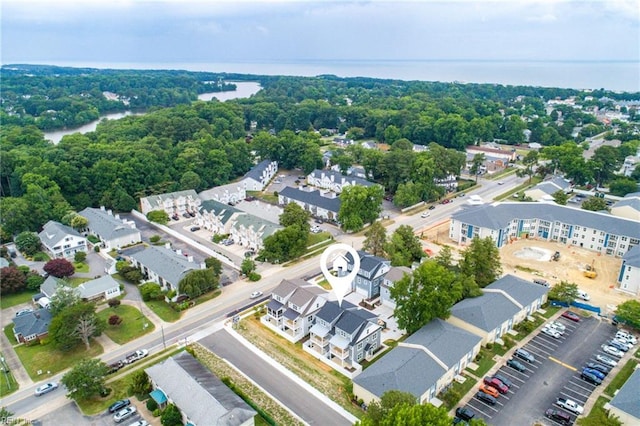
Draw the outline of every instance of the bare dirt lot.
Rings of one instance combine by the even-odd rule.
[[[543,278],[552,285],[564,280],[577,284],[579,289],[588,293],[591,299],[588,303],[601,307],[603,314],[610,314],[608,306],[621,303],[634,297],[616,290],[617,275],[621,265],[621,259],[602,255],[583,249],[554,242],[550,242],[531,239],[516,240],[500,249],[504,273],[508,273],[526,279]],[[446,244],[451,246],[456,257],[456,252],[462,249],[448,238],[449,220],[421,232],[424,247],[429,249],[432,255],[437,255],[440,245]],[[592,264],[597,274],[596,278],[592,279],[584,276],[585,267]],[[555,251],[560,251],[560,259],[556,261],[550,260]]]
[[[553,284],[563,281],[576,283],[580,289],[587,292],[591,298],[589,303],[601,307],[603,313],[607,314],[607,305],[616,305],[631,298],[630,296],[615,290],[617,278],[621,263],[621,259],[597,254],[588,250],[553,242],[526,239],[516,241],[503,247],[500,252],[505,273],[512,273],[517,276],[528,279],[540,277]],[[587,265],[593,265],[597,274],[593,279],[584,276]],[[556,251],[560,251],[560,259],[556,261],[551,260],[551,256]],[[533,272],[525,272],[515,267],[530,268]]]

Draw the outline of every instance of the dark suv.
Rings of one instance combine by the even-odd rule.
[[[480,391],[476,393],[475,397],[480,400],[490,405],[495,405],[496,403],[496,398],[481,391]]]
[[[545,411],[545,416],[548,418],[564,425],[568,425],[571,423],[571,419],[570,415],[560,410],[549,409]]]
[[[475,417],[475,412],[474,412],[470,409],[466,407],[458,407],[455,412],[456,416],[457,417],[463,420],[468,421]]]
[[[119,400],[112,404],[108,409],[109,413],[114,413],[130,405],[130,400],[128,399],[122,399],[124,400]]]

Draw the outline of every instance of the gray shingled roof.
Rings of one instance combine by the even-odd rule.
[[[366,271],[370,273],[372,278],[378,269],[384,264],[388,264],[391,262],[389,260],[373,255],[359,249],[357,252],[360,258],[360,270]],[[353,265],[353,258],[350,253],[346,253],[345,257],[350,265]]]
[[[533,190],[539,190],[549,195],[551,195],[560,190],[562,189],[555,185],[551,182],[542,182],[526,192]]]
[[[57,290],[58,286],[67,286],[64,280],[55,277],[50,274],[40,286],[40,291],[44,294],[50,298],[54,295]]]
[[[233,214],[238,213],[244,213],[244,212],[236,208],[220,202],[213,200],[203,200],[200,206],[200,210],[208,212],[220,217],[221,223],[226,224]]]
[[[188,190],[178,191],[170,193],[151,195],[144,197],[149,203],[153,208],[158,207],[164,208],[163,201],[169,199],[173,200],[181,197],[190,198],[194,200],[198,199],[198,196],[194,189],[190,189]]]
[[[465,299],[454,305],[451,310],[451,316],[458,318],[487,332],[491,331],[506,321],[520,311],[520,308],[505,296],[503,294],[490,292],[478,297]]]
[[[36,311],[21,315],[17,317],[13,318],[14,328],[14,333],[22,335],[24,338],[32,335],[40,335],[48,331],[48,328],[52,318],[51,313],[46,309],[43,308]]]
[[[634,238],[640,238],[640,228],[637,221],[614,216],[604,213],[596,212],[548,203],[526,202],[510,203],[498,203],[473,206],[469,206],[452,214],[452,219],[475,226],[493,229],[504,229],[511,221],[519,219],[539,219],[552,222],[557,221],[604,231],[613,235],[628,236]]]
[[[259,235],[264,238],[271,235],[277,231],[283,228],[281,225],[268,221],[256,216],[249,214],[244,214],[236,216],[236,224],[239,226],[243,226],[247,229],[251,228]]]
[[[487,286],[486,289],[497,289],[502,290],[517,301],[524,306],[528,306],[548,292],[550,288],[535,284],[530,281],[525,280],[509,274],[508,274]]]
[[[43,227],[43,231],[38,234],[40,240],[48,247],[53,247],[60,242],[69,235],[82,238],[81,234],[71,227],[67,226],[55,221],[48,221]]]
[[[156,384],[179,408],[195,425],[239,426],[256,415],[255,411],[221,381],[187,352],[183,352],[175,356],[167,359],[161,363],[150,367],[145,370],[149,376]]]
[[[403,266],[398,267],[392,266],[388,272],[386,272],[384,276],[387,281],[395,282],[403,278],[405,274],[409,275],[413,274],[410,268]]]
[[[322,170],[316,169],[310,174],[318,179],[322,178],[322,174],[330,178],[333,176],[335,182],[340,183],[344,178],[344,181],[353,184],[364,186],[372,186],[376,184],[367,180],[354,176],[348,176],[336,171],[332,170]]]
[[[262,179],[263,172],[267,169],[272,160],[263,160],[255,166],[245,173],[244,178],[250,178],[260,182]]]
[[[106,275],[99,278],[80,284],[77,288],[80,293],[80,297],[87,299],[91,298],[99,294],[104,294],[108,290],[119,286],[120,284],[110,275]]]
[[[274,294],[284,299],[288,296],[292,294],[293,292],[299,288],[299,286],[295,284],[292,280],[283,279],[278,286],[277,286],[272,290],[272,294]]]
[[[162,247],[149,246],[142,250],[131,255],[132,258],[148,268],[169,283],[176,287],[187,271],[199,269],[199,266],[193,262],[189,262],[185,256],[176,254],[173,250]]]
[[[440,319],[434,319],[405,340],[405,343],[419,345],[425,347],[450,368],[456,364],[478,344],[483,339],[480,337]]]
[[[360,329],[369,322],[375,322],[377,317],[374,314],[362,309],[358,309],[354,310],[344,310],[338,321],[336,322],[335,327],[351,335]],[[354,335],[354,340],[358,336]]]
[[[640,198],[636,197],[626,197],[621,200],[620,200],[613,205],[612,208],[615,208],[628,206],[640,212]]]
[[[337,214],[340,209],[340,198],[328,198],[321,195],[319,190],[310,191],[310,192],[288,186],[279,192],[280,195],[287,198],[303,202],[309,205],[317,206],[326,210]]]
[[[619,390],[610,402],[611,405],[628,414],[640,419],[640,394],[638,391],[640,388],[640,368],[636,368],[632,374]]]
[[[347,309],[356,309],[358,307],[345,300],[343,300],[341,306],[335,301],[329,301],[323,305],[316,315],[316,317],[321,319],[329,323],[331,323],[342,314],[343,311]]]
[[[120,220],[116,219],[113,215],[109,215],[108,212],[100,209],[89,207],[79,212],[79,215],[86,218],[88,221],[88,228],[100,235],[105,240],[111,240],[120,238],[129,235],[138,233],[140,231],[126,224],[125,224]]]
[[[635,246],[629,250],[623,257],[623,258],[625,265],[635,267],[640,267],[640,246]]]
[[[380,398],[387,390],[398,390],[410,393],[418,399],[441,378],[446,371],[424,351],[420,349],[398,346],[390,351],[355,378],[352,381]]]

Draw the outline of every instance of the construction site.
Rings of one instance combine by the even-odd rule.
[[[633,296],[617,290],[617,279],[621,264],[621,259],[610,256],[601,255],[595,252],[577,247],[565,245],[559,243],[533,239],[519,239],[511,242],[500,249],[500,254],[504,273],[508,273],[528,280],[543,279],[551,285],[564,281],[577,284],[579,289],[589,294],[590,298],[588,303],[600,307],[603,314],[607,314],[614,307],[620,303],[633,298]],[[453,249],[454,258],[458,258],[458,252],[464,248],[449,239],[449,221],[422,231],[421,236],[425,250],[429,250],[430,255],[436,255],[442,245],[448,245]]]

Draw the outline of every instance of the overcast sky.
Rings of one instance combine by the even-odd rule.
[[[58,63],[62,62],[113,63],[159,63],[322,60],[392,60],[396,59],[443,60],[611,60],[640,61],[640,0],[537,0],[473,1],[469,0],[384,2],[380,1],[219,1],[167,0],[143,1],[125,0],[65,1],[1,0],[1,63]]]

